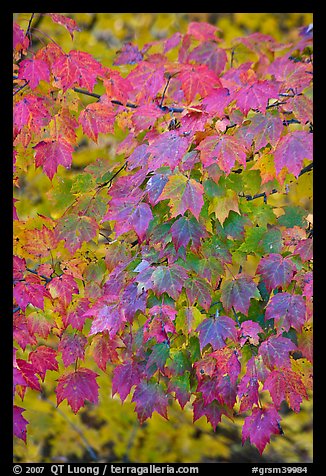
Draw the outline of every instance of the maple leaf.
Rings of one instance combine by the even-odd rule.
[[[114,124],[116,113],[113,109],[111,103],[107,103],[101,100],[98,102],[90,104],[83,110],[81,112],[78,119],[80,126],[82,124],[83,132],[95,142],[97,142],[99,133],[103,133],[105,134],[114,132]]]
[[[79,249],[85,241],[87,242],[91,240],[96,237],[97,232],[98,228],[98,224],[94,218],[83,215],[67,215],[60,218],[57,225],[55,229],[56,236],[59,241],[64,239],[65,243],[65,247],[72,253],[75,253],[77,249]]]
[[[26,242],[23,246],[24,250],[31,254],[35,256],[46,257],[50,254],[48,253],[55,248],[57,244],[57,240],[54,231],[50,229],[43,225],[41,230],[36,229],[32,230],[26,230],[25,236],[26,238]]]
[[[168,175],[166,174],[160,174],[156,173],[150,177],[146,185],[145,191],[146,191],[148,195],[148,199],[149,203],[153,206],[159,201],[159,198],[165,186],[168,181]]]
[[[181,82],[181,86],[188,104],[192,102],[195,98],[197,94],[203,97],[207,96],[210,93],[216,88],[222,87],[220,80],[215,72],[210,69],[204,64],[202,65],[184,65],[182,69],[178,75],[178,78]]]
[[[105,68],[88,53],[80,51],[72,50],[67,54],[63,54],[56,59],[52,65],[52,72],[55,78],[56,85],[64,91],[75,86],[85,88],[92,92],[98,76],[105,76]]]
[[[189,35],[190,35],[194,36],[197,40],[201,41],[205,41],[210,40],[218,41],[218,39],[216,35],[217,31],[222,31],[217,27],[216,26],[206,22],[190,22],[188,26],[187,33]]]
[[[31,89],[35,89],[38,85],[41,80],[49,82],[50,74],[49,68],[47,63],[40,59],[33,58],[31,59],[26,59],[21,62],[20,65],[18,76],[19,79],[27,80]]]
[[[256,273],[261,275],[266,287],[269,292],[276,288],[280,286],[284,287],[290,283],[296,271],[296,268],[294,264],[290,259],[284,258],[279,254],[273,253],[261,259],[258,265]]]
[[[214,114],[214,116],[223,117],[225,108],[229,105],[231,99],[229,90],[226,88],[219,88],[215,89],[203,99],[202,103],[204,106],[206,112]]]
[[[237,311],[247,314],[249,309],[250,303],[250,299],[253,298],[260,299],[260,294],[256,285],[252,278],[241,274],[236,276],[235,275],[235,279],[230,280],[226,280],[222,283],[221,290],[221,301],[223,304],[224,308],[228,311],[232,309],[232,307]]]
[[[58,384],[55,390],[57,398],[57,405],[59,405],[65,398],[75,414],[77,413],[80,408],[84,406],[86,400],[97,405],[98,401],[98,385],[95,379],[99,376],[95,372],[89,369],[81,367],[75,371],[74,371],[63,374],[58,380]]]
[[[247,320],[243,322],[242,321],[239,334],[240,336],[240,345],[243,346],[247,341],[248,340],[250,344],[254,345],[258,345],[259,343],[259,338],[258,334],[263,333],[263,329],[261,327],[258,323],[251,320]]]
[[[228,176],[236,162],[237,162],[245,168],[246,166],[246,157],[245,144],[237,137],[225,134],[226,135],[215,135],[206,137],[197,147],[200,152],[201,161],[205,167],[207,167],[213,164],[217,163],[221,170],[223,170]]]
[[[174,299],[177,300],[180,294],[185,281],[188,277],[187,272],[184,268],[176,264],[166,266],[158,266],[152,274],[151,279],[153,283],[153,289],[155,293],[159,296],[165,292]]]
[[[247,368],[247,373],[244,375],[239,384],[237,394],[240,401],[240,410],[239,408],[240,413],[252,409],[253,405],[258,405],[259,401],[259,384],[257,376],[252,374]]]
[[[297,294],[292,294],[284,292],[285,293],[279,293],[272,296],[266,308],[265,320],[274,319],[277,332],[280,333],[287,331],[292,327],[300,332],[305,322],[306,310],[305,302],[302,296]]]
[[[201,238],[205,238],[207,235],[206,229],[193,217],[188,218],[184,216],[182,216],[175,221],[172,226],[171,229],[172,240],[174,244],[177,251],[183,245],[185,249],[191,240],[191,249],[196,250],[200,247],[201,243]]]
[[[41,127],[45,127],[51,120],[51,116],[49,112],[44,99],[40,97],[36,97],[30,94],[25,96],[19,101],[14,104],[13,121],[14,126],[18,133],[26,124],[32,130],[38,131]]]
[[[35,374],[36,374],[36,370],[33,364],[29,363],[22,359],[17,359],[16,361],[18,369],[18,375],[24,380],[20,380],[19,385],[21,385],[25,387],[28,387],[34,390],[41,391],[41,388],[40,383],[38,379]]]
[[[271,406],[264,408],[255,407],[250,415],[246,417],[242,431],[242,445],[249,438],[251,444],[256,446],[261,455],[266,446],[270,441],[271,434],[279,434],[281,433],[279,425],[281,418],[275,407],[271,405]]]
[[[41,345],[31,352],[30,353],[28,358],[35,370],[40,376],[42,381],[44,382],[45,376],[47,370],[52,370],[57,371],[59,370],[58,363],[56,360],[56,356],[57,354],[56,350],[52,348],[47,346]]]
[[[14,22],[13,25],[13,49],[17,51],[18,52],[22,50],[27,50],[27,49],[29,45],[29,38],[16,22]]]
[[[295,90],[297,94],[302,92],[305,88],[309,86],[312,78],[311,75],[307,74],[307,71],[311,71],[313,65],[306,63],[302,63],[294,61],[290,59],[286,56],[277,58],[268,66],[267,72],[273,75],[278,82],[280,82],[280,92],[286,92],[290,89]]]
[[[214,212],[216,217],[222,225],[228,217],[231,211],[233,211],[240,215],[239,204],[239,199],[237,193],[233,190],[226,190],[225,195],[213,197],[209,205],[209,213]]]
[[[214,400],[206,406],[202,397],[196,397],[193,403],[193,423],[197,420],[202,416],[206,416],[207,422],[211,423],[214,431],[216,430],[217,425],[221,420],[222,414],[229,416],[230,412],[226,405],[222,405],[216,400]]]
[[[137,413],[140,424],[143,424],[146,419],[150,418],[153,412],[156,411],[162,416],[166,419],[168,419],[167,414],[168,396],[163,389],[160,384],[156,383],[141,381],[137,386],[135,390],[131,401],[136,403],[135,411]]]
[[[227,60],[227,56],[225,50],[217,47],[216,43],[211,41],[203,42],[192,50],[188,57],[188,61],[194,61],[199,64],[205,64],[210,69],[217,75],[221,74],[225,67]]]
[[[110,206],[108,213],[103,217],[103,221],[110,220],[115,220],[115,224],[114,229],[117,237],[133,229],[136,232],[140,241],[143,241],[146,235],[150,221],[153,219],[153,214],[149,205],[143,202],[137,203],[129,202],[124,198],[119,198],[115,199],[111,199]]]
[[[214,318],[207,318],[198,326],[196,330],[199,331],[199,336],[200,346],[202,350],[209,342],[212,346],[213,350],[217,350],[225,346],[226,344],[225,340],[228,338],[232,340],[237,340],[237,333],[235,323],[232,319],[227,316],[218,316]]]
[[[283,129],[283,122],[280,117],[278,113],[274,112],[267,112],[266,115],[258,113],[254,115],[249,126],[239,129],[247,135],[252,135],[252,137],[255,142],[255,150],[257,151],[264,147],[268,144],[270,144],[274,147],[276,146],[281,136]]]
[[[84,336],[76,333],[70,334],[65,333],[61,339],[58,346],[58,350],[62,353],[62,359],[65,367],[67,367],[78,359],[84,360],[85,352],[85,347],[87,343],[87,338]]]
[[[142,103],[149,102],[153,100],[164,85],[165,84],[164,71],[164,67],[156,64],[152,64],[147,62],[142,61],[131,71],[127,77],[128,80],[136,92],[135,96],[135,100]]]
[[[212,296],[212,287],[208,284],[206,280],[199,278],[194,279],[190,279],[185,282],[185,287],[186,293],[189,301],[190,307],[197,301],[200,306],[201,306],[208,312],[212,299],[211,294]]]
[[[176,333],[174,323],[175,318],[177,313],[174,307],[168,305],[162,304],[164,305],[158,305],[151,307],[148,311],[151,317],[148,319],[144,325],[144,340],[146,341],[154,337],[158,343],[169,341],[167,332]]]
[[[129,42],[127,42],[122,46],[121,50],[118,51],[117,56],[113,63],[114,65],[131,64],[135,64],[141,61],[142,61],[143,57],[142,53],[139,50],[137,46]]]
[[[81,298],[76,303],[72,302],[70,306],[67,309],[67,313],[63,316],[63,322],[65,327],[69,327],[67,326],[70,325],[77,330],[82,331],[86,318],[83,314],[88,310],[89,306],[89,300],[86,298]],[[81,279],[83,278],[78,278]]]
[[[101,335],[97,335],[92,338],[92,355],[96,363],[101,370],[105,372],[108,361],[115,363],[119,363],[119,357],[116,349],[119,345],[119,344],[116,338],[111,339],[107,333]]]
[[[265,114],[269,99],[278,97],[279,89],[279,84],[274,81],[264,80],[259,80],[246,86],[241,87],[241,89],[234,94],[233,99],[236,99],[237,105],[241,111],[246,117],[250,109],[258,110],[260,112]]]
[[[187,150],[189,145],[189,140],[186,138],[179,135],[175,130],[171,130],[159,135],[149,146],[147,150],[151,155],[149,159],[149,170],[155,170],[165,165],[169,166],[173,170],[180,162]]]
[[[116,366],[113,371],[112,386],[112,397],[117,393],[119,393],[122,403],[129,394],[132,387],[140,383],[141,379],[137,366],[132,363],[134,362],[129,362]]]
[[[145,369],[145,374],[148,379],[159,369],[163,374],[166,361],[169,356],[170,352],[170,348],[166,341],[165,342],[154,344],[151,350],[151,353],[148,358]]]
[[[49,297],[41,281],[39,276],[35,275],[28,275],[24,280],[15,284],[13,292],[13,296],[22,310],[25,311],[28,304],[30,304],[41,309],[44,309],[44,296]]]
[[[264,363],[268,368],[272,370],[276,367],[290,367],[289,353],[293,351],[297,348],[295,344],[288,338],[281,336],[273,335],[261,343],[258,353],[262,358]]]
[[[15,405],[13,407],[13,435],[21,439],[26,443],[26,439],[27,433],[26,427],[29,422],[22,415],[23,412],[27,410],[24,409]]]
[[[183,409],[187,402],[190,400],[191,394],[190,388],[189,371],[185,371],[182,375],[172,376],[170,380],[169,378],[168,389],[169,392],[174,392],[175,396],[179,403],[182,409]]]
[[[294,254],[299,254],[300,258],[304,261],[308,261],[312,259],[313,257],[313,240],[309,238],[300,241],[296,246],[294,252]]]
[[[306,131],[302,131],[297,130],[286,135],[281,138],[275,150],[274,157],[275,166],[277,174],[279,175],[284,166],[291,173],[298,177],[303,165],[304,159],[313,160],[313,149],[312,134]]]
[[[122,313],[117,304],[108,304],[105,297],[103,297],[83,315],[86,317],[95,316],[92,322],[92,325],[89,334],[90,336],[101,332],[108,331],[111,338],[112,338],[120,331],[126,320],[123,311]]]
[[[159,198],[161,200],[168,199],[170,200],[169,204],[172,217],[175,217],[180,214],[183,215],[189,209],[198,221],[200,212],[204,203],[203,195],[204,189],[202,184],[193,179],[189,179],[183,175],[179,174],[169,175],[168,181],[165,186],[162,193]]]
[[[49,13],[48,15],[52,20],[52,21],[65,27],[69,32],[72,39],[75,31],[80,31],[80,29],[77,24],[75,20],[64,15],[59,14],[55,13]]]
[[[75,280],[72,276],[65,274],[60,275],[62,276],[57,276],[52,279],[48,286],[51,294],[54,299],[58,297],[66,308],[71,301],[73,294],[78,294],[79,292],[78,287]]]
[[[33,149],[36,151],[35,156],[35,163],[36,167],[42,166],[45,173],[51,180],[56,172],[59,165],[63,165],[66,169],[70,168],[72,161],[72,154],[74,147],[65,139],[61,138],[57,140],[49,139],[45,139],[34,146]]]
[[[283,400],[286,400],[290,407],[296,412],[300,412],[300,405],[303,398],[308,399],[306,388],[302,381],[301,377],[297,373],[290,369],[286,368],[283,368],[279,370],[273,370],[268,376],[264,384],[263,390],[269,390],[271,396],[275,405],[276,409],[280,409],[281,404]]]
[[[120,304],[126,318],[130,322],[132,322],[135,315],[138,310],[144,313],[146,309],[147,296],[146,292],[139,294],[138,289],[136,282],[132,282],[125,289],[121,296],[120,300]]]

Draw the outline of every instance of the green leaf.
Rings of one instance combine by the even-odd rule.
[[[278,223],[280,226],[284,226],[288,228],[291,228],[295,226],[304,227],[305,225],[305,221],[304,217],[307,215],[307,211],[304,209],[298,206],[284,206],[283,209],[284,207],[285,214],[282,215],[278,217]]]

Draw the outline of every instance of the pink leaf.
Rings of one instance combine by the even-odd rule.
[[[215,318],[207,318],[198,326],[196,330],[199,331],[199,336],[200,346],[202,350],[209,342],[212,346],[213,350],[217,350],[223,348],[226,344],[225,340],[228,338],[232,340],[237,340],[237,334],[236,330],[235,323],[232,319],[226,316],[219,316]]]
[[[26,410],[15,405],[13,407],[13,435],[21,439],[26,443],[26,427],[29,423],[22,415],[22,413]]]
[[[47,370],[52,370],[57,371],[59,370],[58,363],[56,360],[57,353],[55,349],[42,345],[41,345],[29,354],[29,360],[35,369],[35,370],[40,376],[44,383],[45,375]]]
[[[278,175],[284,167],[291,173],[293,173],[297,178],[302,168],[304,159],[313,160],[313,147],[312,134],[306,131],[298,131],[291,132],[281,138],[277,146],[274,156],[275,167]]]
[[[78,358],[84,361],[85,351],[85,347],[87,343],[87,338],[84,336],[76,333],[70,334],[65,333],[62,337],[58,346],[58,350],[62,353],[62,359],[65,367],[67,367],[75,362]]]
[[[69,169],[71,165],[72,159],[72,154],[74,147],[68,142],[65,139],[61,138],[59,140],[45,139],[33,147],[34,150],[36,150],[35,157],[35,163],[36,167],[43,166],[43,170],[48,177],[49,177],[51,181],[53,177],[56,172],[59,165],[63,165],[65,168]]]
[[[42,60],[33,58],[32,59],[28,59],[21,61],[18,76],[19,79],[24,79],[28,82],[31,89],[35,89],[38,85],[41,80],[43,80],[48,82],[50,77],[50,72],[47,63]]]
[[[242,141],[235,136],[225,135],[219,136],[215,135],[206,137],[197,147],[200,152],[201,159],[204,166],[207,167],[213,164],[217,163],[222,170],[228,175],[237,162],[245,168],[246,166],[246,148]]]
[[[274,406],[270,406],[262,409],[258,407],[253,409],[252,414],[246,417],[242,431],[242,445],[249,438],[251,444],[256,446],[261,455],[269,441],[272,434],[281,434],[279,423],[281,419]]]
[[[65,398],[75,414],[77,413],[80,408],[84,406],[86,400],[97,405],[98,401],[98,389],[99,387],[96,381],[98,374],[89,369],[80,367],[78,370],[66,373],[59,378],[57,387],[55,391],[57,396],[57,405],[59,405]]]
[[[163,390],[160,384],[143,381],[137,385],[132,398],[132,402],[135,402],[136,404],[135,410],[138,416],[139,421],[142,425],[145,420],[151,417],[153,412],[156,411],[167,420],[167,414],[168,396]]]
[[[229,280],[224,281],[222,288],[221,301],[223,304],[224,308],[228,311],[232,309],[232,306],[237,311],[247,314],[249,309],[250,303],[250,298],[259,298],[260,296],[257,286],[251,277],[242,275],[236,275],[235,279]]]
[[[300,333],[305,322],[306,310],[305,302],[302,296],[297,294],[292,294],[284,292],[285,293],[279,293],[272,296],[266,308],[265,320],[274,319],[276,328],[279,334],[290,329],[291,326]]]
[[[270,394],[277,409],[280,409],[282,401],[286,400],[291,408],[296,412],[300,412],[300,405],[303,398],[308,398],[306,388],[301,379],[300,375],[299,375],[291,369],[283,368],[280,370],[273,370],[268,376],[264,384],[264,390],[269,390]]]
[[[290,259],[284,258],[279,254],[272,253],[266,257],[262,258],[257,268],[257,274],[261,275],[266,287],[269,292],[276,288],[280,286],[284,287],[290,283],[296,271],[296,268],[294,264]]]
[[[113,371],[112,386],[112,397],[117,393],[119,393],[122,403],[129,394],[132,387],[140,383],[140,377],[139,372],[136,366],[131,362],[129,362],[115,367]]]
[[[290,367],[290,362],[289,353],[296,350],[296,345],[288,338],[281,336],[273,335],[267,339],[260,345],[258,354],[261,355],[264,363],[271,371],[276,367]]]

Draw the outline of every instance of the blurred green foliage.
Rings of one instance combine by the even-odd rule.
[[[57,376],[55,372],[47,372],[45,385],[47,394],[40,394],[29,389],[24,400],[24,416],[30,423],[27,445],[21,440],[14,440],[14,458],[16,462],[84,462],[88,461],[123,462],[182,462],[186,463],[207,462],[266,462],[300,463],[312,461],[312,399],[303,403],[299,415],[290,411],[285,403],[282,409],[282,418],[283,437],[273,437],[262,457],[250,444],[241,445],[241,429],[245,414],[228,421],[224,416],[215,433],[204,417],[193,423],[191,410],[186,406],[183,412],[177,404],[171,403],[168,422],[156,413],[141,427],[138,422],[130,396],[123,405],[117,395],[112,398],[110,368],[107,373],[99,371],[90,358],[85,358],[85,366],[99,372],[100,397],[98,406],[87,405],[75,416],[64,402],[57,408],[54,390]],[[37,14],[32,31],[34,49],[52,39],[66,51],[73,49],[87,51],[105,65],[111,67],[116,54],[125,41],[135,42],[140,48],[148,42],[167,37],[178,31],[185,33],[190,21],[205,21],[218,26],[226,45],[231,45],[233,39],[257,31],[274,36],[278,40],[285,43],[298,36],[297,28],[312,22],[312,13],[72,13],[67,15],[75,19],[81,28],[81,32],[76,32],[73,42],[65,29],[53,23],[48,17]],[[55,217],[55,211],[49,209],[50,203],[46,195],[50,187],[49,178],[30,167],[26,175],[17,208],[21,219],[41,213]],[[57,204],[62,203],[62,209],[68,206],[71,199],[70,191],[79,166],[84,166],[98,158],[114,160],[110,152],[112,136],[96,144],[86,142],[74,155],[74,165],[65,177],[53,180]],[[310,173],[301,177],[287,196],[290,205],[301,205],[311,199],[312,178]],[[14,20],[26,29],[31,13],[14,14]]]

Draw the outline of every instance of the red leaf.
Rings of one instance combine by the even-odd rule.
[[[24,30],[23,31],[15,21],[13,24],[13,49],[14,49],[18,52],[22,50],[26,50],[28,48],[29,44],[29,39],[27,35],[26,37]]]
[[[46,62],[40,59],[32,58],[33,59],[28,59],[21,61],[18,76],[19,79],[24,79],[28,81],[30,89],[35,89],[38,85],[41,80],[49,82],[50,76],[50,72],[48,66]]]
[[[297,294],[279,293],[272,296],[267,306],[265,316],[265,320],[274,319],[276,331],[280,334],[285,331],[288,331],[292,327],[300,333],[305,322],[306,310],[305,302],[302,296]]]
[[[24,281],[19,282],[14,286],[13,295],[17,303],[24,312],[28,304],[30,304],[41,309],[44,309],[44,295],[47,295],[46,291],[40,280],[39,276],[33,275],[27,275]]]
[[[78,287],[75,280],[72,276],[66,274],[62,274],[61,276],[54,277],[48,285],[53,298],[59,298],[60,302],[62,302],[66,308],[71,301],[73,294],[78,294],[79,292]]]
[[[177,313],[174,307],[167,305],[155,305],[148,311],[151,317],[148,319],[144,325],[144,340],[146,341],[154,337],[158,343],[164,342],[168,340],[168,336],[167,332],[176,333],[174,323],[175,318]]]
[[[120,331],[126,320],[124,313],[122,313],[117,304],[107,304],[106,299],[102,297],[95,305],[84,314],[84,317],[95,316],[89,334],[90,336],[101,332],[108,331],[111,338],[112,338]]]
[[[259,343],[259,338],[258,334],[263,333],[263,329],[261,327],[258,323],[251,320],[248,320],[241,323],[241,326],[239,334],[240,336],[240,345],[243,346],[247,341],[248,340],[251,345],[258,345]]]
[[[206,230],[194,217],[188,218],[183,216],[176,220],[172,225],[171,230],[172,240],[174,244],[177,251],[183,245],[185,249],[191,240],[191,249],[197,251],[201,244],[201,239],[207,236]]]
[[[202,397],[196,397],[196,399],[193,403],[193,420],[194,422],[202,416],[206,416],[207,422],[210,422],[215,432],[217,425],[221,420],[223,414],[229,417],[229,410],[225,405],[221,405],[217,400],[214,400],[206,406]]]
[[[197,219],[198,221],[200,212],[204,203],[203,195],[204,189],[202,184],[193,179],[188,179],[184,175],[178,174],[170,175],[161,195],[159,196],[160,200],[171,199],[169,204],[171,211],[172,218],[180,214],[183,216],[186,210],[190,210]]]
[[[195,98],[198,95],[203,98],[209,94],[216,88],[223,87],[217,75],[210,69],[205,65],[184,65],[181,71],[178,75],[178,78],[181,82],[181,86],[184,93],[186,99],[188,103],[191,103]]]
[[[135,390],[131,401],[136,403],[135,410],[138,416],[139,421],[142,425],[146,419],[150,418],[153,412],[156,411],[162,416],[166,419],[168,419],[167,414],[168,396],[160,385],[161,384],[148,382],[143,381],[137,386]]]
[[[246,417],[242,431],[242,445],[248,437],[251,444],[256,446],[261,455],[269,441],[272,434],[281,434],[279,423],[281,419],[274,406],[270,406],[262,409],[258,407],[253,409],[252,414]]]
[[[252,134],[253,138],[255,142],[255,150],[257,151],[269,144],[275,147],[279,140],[281,136],[283,129],[283,122],[278,114],[273,113],[269,113],[263,114],[257,113],[253,117],[249,126],[245,128],[245,134]]]
[[[41,127],[45,127],[51,120],[51,116],[46,106],[46,104],[43,98],[33,96],[30,94],[23,97],[23,99],[19,101],[14,104],[13,123],[18,133],[25,126],[26,126],[33,131],[37,131],[38,132]]]
[[[110,339],[107,333],[102,335],[97,335],[92,338],[92,354],[96,363],[101,370],[105,372],[106,370],[107,362],[109,361],[113,363],[119,363],[119,357],[116,348],[120,345],[115,338]]]
[[[13,279],[15,280],[19,280],[23,279],[24,272],[26,271],[26,262],[24,258],[21,258],[17,256],[13,256]]]
[[[197,40],[202,41],[213,40],[218,41],[216,34],[220,29],[214,25],[204,22],[190,22],[188,26],[187,33],[188,34],[194,36]]]
[[[29,363],[22,359],[17,359],[16,362],[18,366],[20,376],[24,378],[23,379],[25,383],[23,386],[26,386],[38,391],[41,391],[41,387],[38,379],[35,374],[36,374],[36,370],[34,366],[30,363]]]
[[[166,266],[157,266],[152,275],[151,279],[153,283],[153,289],[155,293],[159,296],[165,292],[174,299],[177,300],[180,294],[185,281],[188,277],[187,272],[184,268],[176,264]]]
[[[131,389],[134,385],[138,385],[140,381],[140,377],[139,372],[136,366],[131,362],[129,362],[115,367],[113,371],[112,386],[112,396],[119,392],[120,397],[123,402],[129,394]]]
[[[196,330],[199,331],[199,336],[200,346],[202,350],[209,342],[212,346],[213,350],[217,350],[222,348],[226,345],[225,340],[228,338],[232,340],[237,340],[237,334],[236,330],[235,323],[232,319],[226,316],[217,316],[219,317],[205,319],[197,328]]]
[[[243,87],[235,93],[234,97],[241,112],[246,116],[250,109],[258,110],[262,113],[266,113],[266,108],[268,104],[268,100],[272,98],[277,98],[279,91],[279,85],[275,82],[267,80],[261,81],[259,80],[251,84]]]
[[[211,41],[207,41],[202,43],[198,46],[192,50],[188,57],[188,61],[194,61],[199,64],[204,64],[217,75],[220,75],[223,71],[225,67],[227,60],[227,56],[225,50],[217,47],[216,43]]]
[[[51,17],[52,21],[63,26],[68,30],[70,34],[72,39],[73,39],[74,30],[75,31],[80,31],[80,29],[77,24],[76,21],[71,18],[65,16],[60,14],[54,13],[47,14]]]
[[[202,103],[205,107],[205,111],[209,113],[214,114],[214,116],[220,117],[220,118],[224,116],[224,110],[229,104],[231,100],[230,94],[228,88],[219,88],[214,90],[203,99]]]
[[[45,375],[47,370],[52,370],[57,371],[59,370],[58,363],[56,360],[57,353],[55,349],[42,345],[30,353],[28,358],[31,363],[35,369],[35,370],[40,376],[44,383]]]
[[[149,203],[153,206],[159,201],[159,198],[165,186],[168,181],[168,175],[162,174],[155,174],[150,177],[146,185],[146,189],[145,189],[148,195],[148,199]]]
[[[130,94],[133,90],[131,83],[129,82],[127,78],[122,77],[118,71],[108,69],[107,76],[103,81],[103,84],[105,88],[107,97],[111,100],[111,99],[120,101],[124,103],[128,100]]]
[[[222,284],[221,302],[223,303],[224,308],[228,311],[232,309],[232,306],[237,311],[247,314],[249,309],[250,303],[250,298],[261,298],[257,287],[251,277],[242,275],[236,275],[235,279],[229,280],[225,280]]]
[[[72,153],[74,149],[73,145],[68,142],[65,139],[61,138],[57,140],[47,139],[43,140],[32,148],[36,150],[35,157],[35,163],[36,167],[43,166],[43,171],[51,180],[56,172],[59,165],[63,165],[65,168],[69,169],[71,165],[72,159]]]
[[[56,59],[52,66],[52,73],[54,74],[56,81],[56,85],[64,91],[75,86],[78,86],[92,92],[98,76],[105,76],[105,70],[101,64],[97,61],[88,53],[80,51],[71,50],[68,54],[64,54]]]
[[[275,61],[270,64],[268,68],[267,73],[272,74],[276,80],[281,82],[280,92],[286,92],[291,88],[297,92],[295,93],[301,93],[304,89],[310,85],[312,79],[312,75],[306,73],[309,71],[312,71],[312,67],[311,63],[302,63],[289,59],[287,55],[276,58]]]
[[[98,374],[87,368],[80,368],[77,370],[72,372],[66,373],[59,378],[57,387],[55,391],[57,396],[57,405],[59,405],[65,398],[75,414],[77,413],[79,409],[85,405],[86,400],[97,405],[98,401],[98,389],[99,387],[96,381]]]
[[[82,124],[83,132],[95,142],[97,142],[99,133],[103,133],[105,134],[114,132],[114,124],[116,113],[113,109],[111,103],[106,103],[102,101],[90,104],[81,112],[79,118],[79,124]]]
[[[313,147],[312,134],[306,131],[298,131],[291,132],[281,138],[277,146],[274,156],[275,167],[278,175],[284,167],[291,173],[298,177],[303,165],[304,159],[313,160]]]
[[[189,140],[184,137],[181,137],[174,129],[163,133],[156,138],[148,147],[147,151],[152,154],[149,159],[149,166],[150,170],[155,170],[165,165],[169,166],[173,170],[180,162],[187,150],[189,145]]]
[[[279,409],[283,400],[286,400],[290,407],[296,412],[300,412],[300,407],[303,397],[308,399],[306,388],[302,381],[300,376],[291,369],[283,368],[279,370],[273,370],[268,376],[265,382],[263,390],[269,390],[269,391],[276,408]]]
[[[66,328],[70,325],[77,330],[82,331],[86,318],[83,314],[89,309],[89,300],[86,298],[80,298],[75,306],[74,305],[67,310],[67,314],[63,318],[63,322]]]
[[[115,220],[114,230],[117,236],[132,230],[136,232],[140,241],[144,241],[148,228],[149,224],[153,217],[152,211],[150,207],[147,203],[142,202],[134,204],[133,202],[128,202],[126,198],[111,199],[108,213],[103,217],[103,221],[110,220]]]
[[[164,77],[164,67],[156,64],[152,64],[145,62],[140,62],[135,69],[132,70],[127,77],[127,78],[136,92],[137,91],[135,98],[136,102],[149,102],[153,100],[164,85],[166,81]]]
[[[13,435],[21,439],[26,443],[26,427],[29,423],[22,415],[22,413],[26,410],[15,405],[13,407]]]
[[[299,254],[299,255],[303,262],[311,260],[313,257],[313,240],[309,238],[300,241],[296,246],[294,252],[294,254]]]
[[[259,355],[261,355],[264,363],[268,368],[272,370],[276,367],[290,367],[290,362],[289,353],[293,351],[297,348],[295,344],[288,338],[281,336],[272,335],[261,344],[259,348]]]
[[[121,50],[119,50],[116,58],[113,63],[115,65],[131,64],[135,64],[141,61],[142,61],[143,57],[142,53],[139,50],[137,46],[132,44],[133,43],[127,42],[129,43],[125,43],[122,47]]]
[[[290,259],[284,258],[279,254],[275,254],[273,253],[261,259],[256,272],[261,275],[266,287],[269,292],[276,288],[280,286],[284,287],[290,283],[296,271],[296,268],[294,264]]]
[[[204,166],[207,167],[213,164],[217,163],[222,170],[228,175],[237,162],[245,168],[246,166],[246,157],[245,144],[239,139],[234,136],[226,135],[219,136],[217,135],[206,137],[197,147],[200,152],[201,160]]]
[[[241,402],[239,412],[244,412],[250,410],[254,404],[258,406],[259,400],[259,384],[257,376],[251,372],[250,373],[247,368],[247,373],[244,375],[239,384],[237,393],[239,398]]]
[[[84,360],[85,352],[85,347],[87,343],[87,338],[84,336],[79,334],[79,335],[75,333],[71,334],[66,333],[61,339],[57,349],[62,353],[62,359],[65,367],[67,367],[78,359]]]

